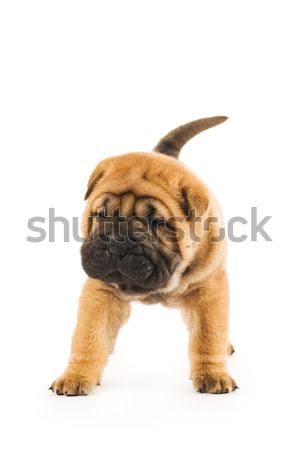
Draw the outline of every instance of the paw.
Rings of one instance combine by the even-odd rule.
[[[227,393],[234,391],[237,387],[235,381],[226,373],[208,373],[202,374],[197,376],[193,378],[193,385],[196,391],[202,393],[220,394]]]
[[[229,356],[233,354],[235,351],[235,350],[234,346],[230,343],[229,343],[227,351],[227,353]]]
[[[59,395],[73,396],[86,395],[96,386],[96,383],[90,379],[76,374],[72,375],[64,375],[53,382],[50,388],[53,392]]]

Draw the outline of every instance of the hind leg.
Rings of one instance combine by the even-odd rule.
[[[234,346],[230,343],[229,342],[227,350],[228,356],[231,356],[235,351],[235,350]]]

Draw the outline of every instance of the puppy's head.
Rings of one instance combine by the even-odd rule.
[[[177,287],[182,274],[193,259],[197,245],[193,238],[197,232],[201,233],[199,223],[194,221],[195,217],[204,217],[208,208],[208,192],[205,186],[187,169],[173,158],[171,144],[161,140],[154,153],[132,153],[107,159],[98,164],[90,178],[86,195],[87,204],[83,220],[84,241],[81,250],[83,267],[88,276],[108,284],[125,295],[148,295],[154,292],[168,292]],[[169,151],[161,151],[162,143]],[[173,137],[173,143],[178,140]]]

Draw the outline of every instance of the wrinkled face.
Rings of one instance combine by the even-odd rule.
[[[146,294],[150,292],[167,288],[181,262],[181,258],[177,238],[177,231],[173,216],[167,204],[157,198],[150,196],[140,196],[131,192],[118,193],[104,192],[93,201],[87,227],[87,236],[81,248],[82,262],[83,267],[88,276],[101,280],[116,287],[125,294]]]

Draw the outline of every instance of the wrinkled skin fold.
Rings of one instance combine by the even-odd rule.
[[[122,291],[129,293],[149,292],[155,289],[164,288],[172,275],[177,265],[179,258],[177,254],[164,255],[163,252],[153,246],[137,244],[126,255],[112,254],[107,246],[98,240],[84,242],[81,249],[82,263],[84,269],[88,276],[109,283],[117,284]]]

